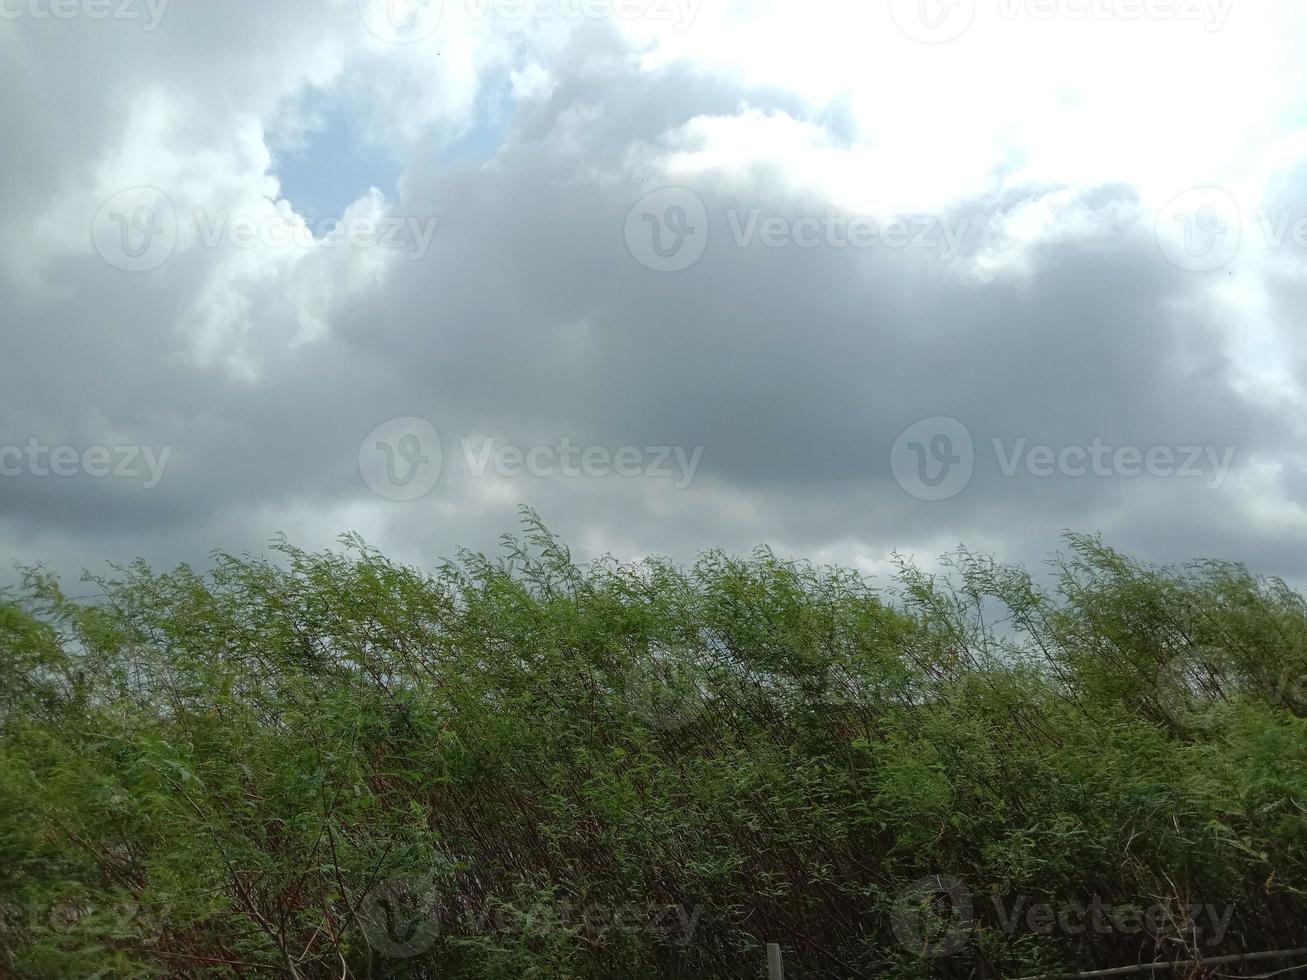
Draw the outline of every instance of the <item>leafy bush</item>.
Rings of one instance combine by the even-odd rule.
[[[745,560],[710,551],[687,569],[665,561],[578,565],[531,514],[523,542],[507,538],[502,558],[465,553],[430,574],[393,563],[352,537],[342,553],[307,554],[280,541],[277,561],[217,554],[211,573],[122,568],[89,600],[70,600],[38,569],[0,607],[0,966],[23,977],[280,975],[298,977],[760,977],[768,941],[781,943],[792,976],[1017,976],[1307,945],[1307,604],[1284,585],[1219,562],[1168,570],[1140,566],[1088,537],[1070,536],[1049,590],[1021,571],[963,552],[936,578],[903,564],[896,586],[883,595],[853,572],[784,561],[764,549]],[[1133,929],[1124,907],[1155,912]]]

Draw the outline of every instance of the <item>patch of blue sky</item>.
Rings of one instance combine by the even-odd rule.
[[[311,120],[297,137],[274,147],[273,170],[280,182],[281,194],[314,229],[341,217],[346,208],[375,186],[392,202],[399,200],[401,178],[406,166],[395,150],[371,141],[351,116],[349,105],[317,95],[308,97],[296,110],[301,118]],[[458,127],[438,126],[406,154],[428,155],[443,167],[478,166],[493,157],[506,137],[514,106],[508,73],[483,84],[471,122]]]

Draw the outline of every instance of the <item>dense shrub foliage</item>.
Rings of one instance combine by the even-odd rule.
[[[907,566],[881,593],[855,573],[784,561],[764,550],[745,560],[710,551],[686,569],[664,561],[580,566],[529,516],[524,541],[506,540],[502,558],[465,554],[429,573],[397,565],[352,538],[341,553],[308,554],[282,543],[275,561],[218,555],[211,573],[126,568],[75,601],[37,570],[0,607],[0,969],[20,976],[569,977],[764,977],[767,942],[781,944],[788,977],[1012,977],[1307,945],[1307,604],[1284,585],[1217,562],[1166,571],[1138,565],[1090,538],[1074,537],[1041,578],[962,552],[935,578]],[[1224,975],[1253,975],[1286,963],[1223,966]]]

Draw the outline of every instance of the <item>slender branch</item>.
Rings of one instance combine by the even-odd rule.
[[[1202,959],[1143,964],[1090,972],[1058,974],[1043,974],[1020,978],[1015,980],[1088,980],[1092,978],[1124,976],[1150,972],[1155,973],[1195,967],[1204,967],[1298,957],[1307,957],[1307,947],[1294,949],[1238,954]]]

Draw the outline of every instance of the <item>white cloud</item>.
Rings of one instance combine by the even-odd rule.
[[[413,557],[494,540],[520,502],[534,503],[587,551],[658,552],[771,540],[784,548],[880,569],[892,547],[929,555],[961,540],[1030,558],[1066,526],[1114,529],[1149,552],[1230,550],[1301,576],[1300,413],[1303,363],[1296,319],[1307,249],[1268,242],[1248,216],[1302,212],[1304,12],[1286,0],[1228,8],[1221,26],[1177,18],[1035,17],[1036,4],[980,4],[970,29],[947,44],[920,44],[896,27],[889,4],[713,0],[670,7],[673,19],[523,19],[448,0],[439,23],[408,44],[371,31],[355,0],[334,0],[309,17],[294,3],[171,4],[155,32],[92,20],[0,24],[0,162],[1,442],[36,435],[73,444],[126,440],[177,447],[167,480],[150,496],[102,483],[0,482],[0,541],[25,558],[88,562],[133,551],[200,561],[211,546],[255,547],[280,528],[322,544],[352,526]],[[954,503],[923,506],[893,484],[883,457],[904,426],[932,415],[964,415],[979,437],[1237,442],[1245,462],[1218,493],[1173,483],[996,481],[981,474]],[[382,421],[429,414],[450,439],[486,432],[526,440],[565,435],[600,445],[704,444],[702,475],[683,493],[657,483],[475,480],[452,474],[431,497],[403,508],[370,496],[355,468],[358,441]],[[294,209],[276,174],[274,148],[310,152],[328,114],[343,113],[367,154],[401,161],[398,190],[371,188],[341,210],[346,225],[410,220],[411,250],[331,244]],[[790,217],[829,210],[878,219],[915,212],[962,220],[982,233],[952,265],[906,251],[736,248],[724,230],[728,206]],[[659,184],[685,184],[703,197],[715,234],[700,263],[662,278],[628,256],[622,237],[631,204]],[[1155,223],[1175,195],[1206,184],[1227,191],[1245,216],[1237,259],[1203,273],[1169,263]],[[145,184],[164,193],[177,221],[166,257],[143,272],[125,272],[103,259],[90,232],[97,213],[119,193]],[[235,240],[231,221],[253,223],[252,239]]]

